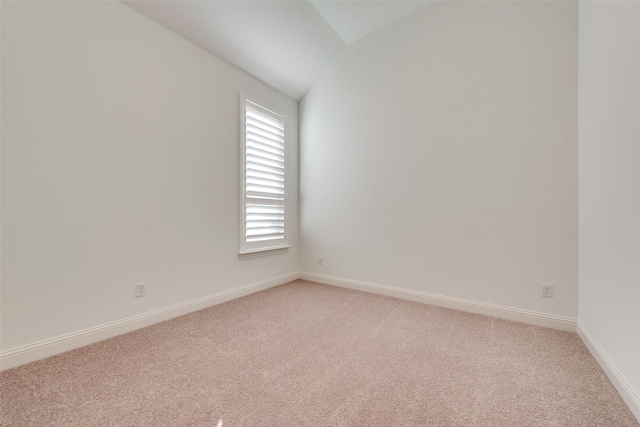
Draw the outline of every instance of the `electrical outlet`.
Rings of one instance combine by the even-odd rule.
[[[146,288],[146,283],[137,283],[135,289],[135,297],[141,297],[145,296]]]
[[[323,265],[324,263],[323,257],[321,256],[319,256],[318,259],[318,265]]]
[[[542,283],[541,285],[540,294],[541,296],[546,297],[552,297],[553,295],[553,285],[549,284],[546,284]]]

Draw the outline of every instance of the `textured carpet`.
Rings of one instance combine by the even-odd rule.
[[[638,426],[636,420],[576,334],[559,331],[303,281],[296,281],[102,342],[0,373],[1,426],[407,426]]]

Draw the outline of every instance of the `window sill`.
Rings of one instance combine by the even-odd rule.
[[[239,253],[238,256],[240,260],[271,255],[279,254],[288,252],[289,246],[281,246],[277,247],[251,250]]]

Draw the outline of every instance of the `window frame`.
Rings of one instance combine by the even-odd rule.
[[[270,107],[268,103],[265,103],[240,93],[239,98],[239,188],[240,199],[239,232],[239,249],[238,254],[241,259],[286,252],[289,247],[288,237],[289,233],[289,212],[288,199],[290,185],[289,184],[289,139],[286,115]],[[246,223],[247,199],[256,200],[247,196],[246,186],[247,144],[246,132],[247,112],[246,108],[248,104],[259,112],[282,122],[284,129],[284,202],[284,229],[283,238],[258,242],[246,242]]]

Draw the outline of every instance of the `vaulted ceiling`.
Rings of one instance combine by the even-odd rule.
[[[307,0],[271,1],[214,0],[204,1],[157,1],[121,0],[127,5],[203,48],[263,81],[296,100],[300,100],[311,87],[330,61],[348,45],[376,31],[422,10],[435,2],[434,0],[379,0],[373,1]]]

